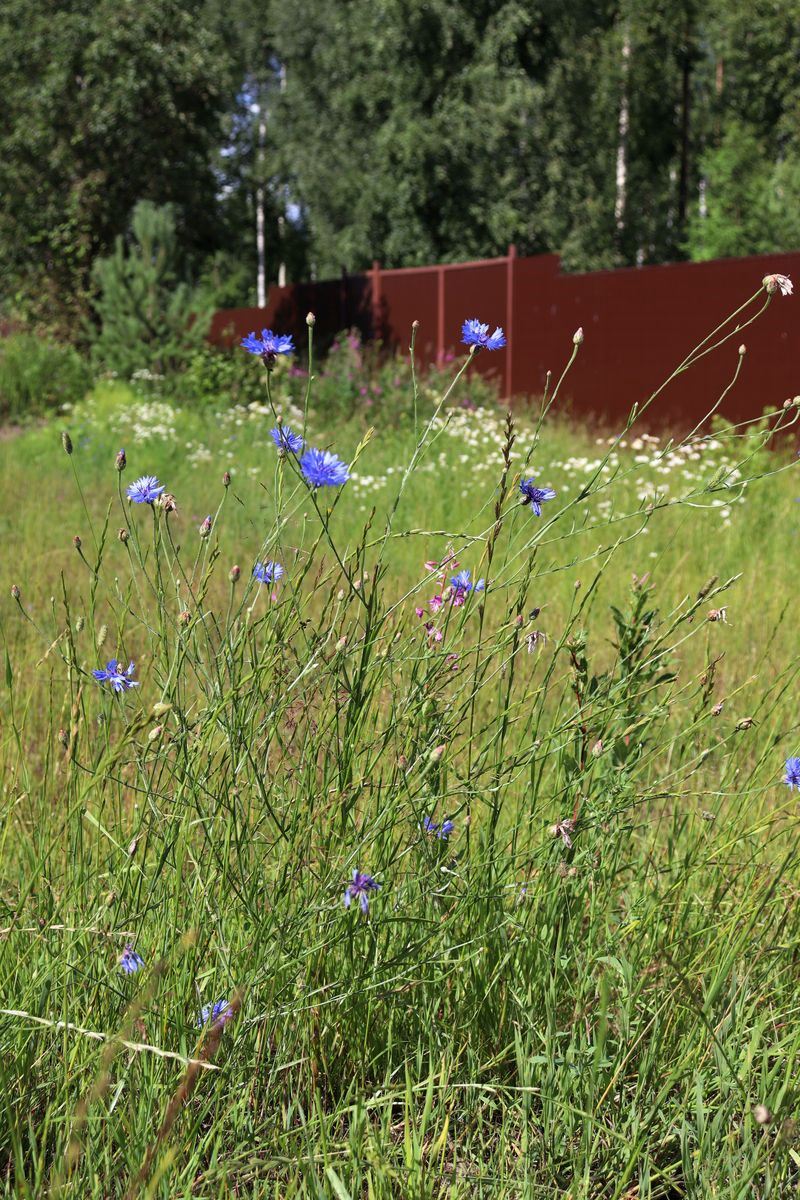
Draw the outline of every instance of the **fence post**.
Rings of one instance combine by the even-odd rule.
[[[372,333],[373,339],[380,339],[382,335],[381,289],[380,272],[380,264],[378,260],[373,260],[372,267],[370,274],[371,280],[371,299]]]
[[[444,344],[445,336],[445,268],[442,264],[437,269],[437,348],[436,361],[439,368],[443,366],[444,362],[445,348]]]
[[[506,322],[505,329],[507,340],[505,381],[505,398],[510,400],[513,395],[514,334],[513,310],[514,306],[514,267],[517,256],[516,245],[512,243],[508,245],[506,279]]]

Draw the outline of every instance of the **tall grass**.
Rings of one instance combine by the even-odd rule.
[[[557,422],[558,384],[532,419],[451,408],[460,383],[424,396],[414,375],[410,423],[386,440],[352,423],[322,429],[310,377],[298,412],[268,383],[263,411],[220,416],[214,431],[168,405],[125,413],[126,392],[101,393],[70,417],[74,453],[55,457],[53,431],[33,431],[5,450],[6,508],[17,536],[6,565],[21,593],[4,612],[2,1013],[3,1194],[36,1197],[575,1197],[788,1196],[797,1190],[798,943],[796,805],[780,778],[795,733],[794,568],[773,540],[784,527],[793,405],[747,427],[696,431],[666,446],[638,433],[645,405],[615,437],[590,446]],[[292,455],[278,455],[265,433],[276,410],[353,462],[346,487],[310,492]],[[179,509],[127,503],[125,483],[158,469]],[[764,298],[758,293],[676,369],[737,338]],[[90,674],[112,657],[135,661],[138,687],[117,696]],[[536,518],[518,490],[531,473],[558,493]],[[376,879],[366,913],[341,901],[355,870]],[[454,561],[486,586],[463,597],[451,583]],[[277,585],[260,585],[250,571],[266,559],[286,568]],[[113,448],[123,426],[129,434],[128,472],[115,476]],[[128,944],[145,964],[129,975],[118,964]],[[219,1016],[198,1027],[198,1013],[220,1000]],[[46,467],[32,481],[30,464],[47,449]],[[229,453],[236,455],[231,483],[220,480]]]

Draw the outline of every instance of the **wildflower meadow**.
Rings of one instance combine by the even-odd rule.
[[[798,815],[797,468],[799,396],[738,427],[725,421],[725,394],[709,398],[707,419],[680,434],[658,428],[659,395],[709,353],[727,356],[735,388],[750,326],[770,304],[794,304],[788,278],[772,274],[687,356],[621,428],[580,427],[563,412],[581,329],[537,400],[502,410],[473,370],[476,355],[503,355],[507,338],[488,313],[464,314],[462,355],[431,375],[419,371],[413,345],[345,412],[321,405],[331,368],[316,360],[312,314],[304,347],[279,330],[254,331],[236,352],[260,372],[258,401],[184,406],[149,379],[100,381],[79,403],[0,441],[3,495],[2,886],[0,1026],[4,1197],[498,1200],[794,1197],[800,1188]]]

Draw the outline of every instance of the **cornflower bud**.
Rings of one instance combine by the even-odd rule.
[[[73,452],[73,444],[70,435],[65,429],[61,434],[62,445],[65,452],[70,456]]]
[[[240,569],[239,565],[233,565],[229,572],[229,579],[231,583],[235,583],[239,580],[240,576]]]
[[[441,744],[433,749],[430,753],[429,758],[431,763],[438,763],[442,758],[446,749],[446,744]]]
[[[76,550],[80,550],[82,545],[82,541],[79,535],[75,535],[73,538],[73,544]]]
[[[316,322],[316,318],[314,312],[308,312],[306,319],[306,323],[309,328],[313,328]]]
[[[347,636],[342,636],[337,642],[335,648],[336,652],[339,653],[343,652],[345,650],[347,643]]]
[[[153,742],[157,740],[161,735],[163,731],[163,725],[156,725],[148,734],[148,741]]]
[[[15,584],[11,586],[10,591],[11,595],[14,600],[19,601],[21,593],[19,587]]]
[[[584,332],[581,326],[575,332],[573,336],[573,343],[575,346],[579,346],[583,343],[584,339]]]
[[[212,529],[212,519],[210,515],[207,515],[199,528],[200,537],[204,539],[209,537]]]
[[[735,731],[739,732],[744,731],[752,727],[754,723],[754,719],[751,717],[744,717],[738,721],[735,727]]]
[[[420,323],[418,319],[415,319],[412,323],[412,330],[417,331],[420,327]]]
[[[128,542],[129,538],[129,534],[128,530],[124,528],[120,528],[117,535],[119,541],[124,544]]]
[[[120,472],[125,471],[127,463],[125,450],[121,448],[117,453],[115,460],[115,466],[117,471]]]
[[[230,486],[231,480],[231,476],[229,471],[225,470],[222,477],[223,486],[226,488]]]
[[[745,356],[747,349],[746,344],[742,343],[739,347],[738,352],[740,356]]]

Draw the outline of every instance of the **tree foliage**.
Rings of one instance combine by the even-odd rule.
[[[800,237],[795,199],[800,171],[800,0],[600,0],[321,0],[302,6],[292,0],[203,0],[142,0],[134,6],[105,0],[7,0],[0,13],[0,266],[5,281],[3,303],[75,336],[91,306],[92,265],[128,227],[137,200],[172,203],[184,262],[218,283],[225,302],[254,300],[256,207],[264,217],[267,277],[274,281],[283,262],[293,279],[364,269],[375,259],[396,266],[497,255],[513,240],[522,253],[557,252],[572,270],[795,247]]]

